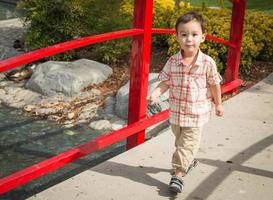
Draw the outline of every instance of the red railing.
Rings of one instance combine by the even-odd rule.
[[[119,130],[112,132],[67,151],[10,175],[0,179],[0,195],[29,182],[48,173],[91,153],[104,148],[114,143],[127,138],[127,150],[144,142],[146,128],[164,120],[168,119],[168,109],[149,118],[146,117],[146,98],[148,89],[148,80],[150,57],[151,33],[161,33],[174,34],[175,30],[159,29],[152,29],[152,20],[153,0],[135,0],[134,15],[134,25],[133,29],[113,32],[82,38],[71,41],[58,44],[45,48],[23,54],[0,62],[0,73],[25,64],[66,51],[96,43],[124,37],[133,36],[131,57],[130,78],[129,106],[128,115],[128,126]],[[207,36],[207,39],[213,40],[228,46],[228,51],[226,75],[227,82],[222,86],[222,94],[231,91],[236,92],[237,88],[242,84],[242,80],[238,79],[241,41],[242,41],[243,22],[245,10],[245,0],[233,0],[233,8],[231,26],[230,40],[226,41],[212,36]]]
[[[66,42],[57,44],[52,46],[33,51],[14,57],[8,59],[3,61],[0,61],[0,72],[3,72],[19,66],[50,56],[70,50],[76,49],[77,48],[86,46],[92,44],[109,40],[121,38],[131,36],[143,34],[143,30],[141,29],[131,29],[129,30],[125,30],[113,32],[106,33],[92,36],[81,38]]]

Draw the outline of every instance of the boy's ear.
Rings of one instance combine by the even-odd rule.
[[[202,34],[202,42],[204,42],[206,38],[206,33]]]
[[[178,39],[178,34],[176,32],[175,37],[177,42],[179,42]]]

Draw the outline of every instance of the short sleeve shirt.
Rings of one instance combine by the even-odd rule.
[[[169,119],[171,124],[173,124],[184,127],[199,127],[204,125],[209,119],[211,112],[211,95],[209,89],[209,85],[213,85],[220,84],[222,79],[217,70],[215,62],[211,57],[203,53],[199,50],[196,62],[193,66],[187,66],[183,65],[182,60],[182,56],[181,52],[171,56],[160,73],[158,77],[159,81],[169,81],[169,91],[170,117]]]

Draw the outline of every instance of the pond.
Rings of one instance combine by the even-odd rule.
[[[0,179],[17,171],[68,150],[85,143],[107,133],[104,131],[95,131],[86,125],[82,125],[71,128],[66,128],[60,125],[50,121],[32,118],[26,116],[18,110],[2,106],[0,109]],[[105,149],[82,158],[56,171],[42,177],[24,186],[18,188],[0,197],[0,199],[24,199],[36,193],[56,184],[106,160],[125,151],[125,141],[121,141]]]
[[[7,3],[0,2],[0,20],[5,20],[14,18],[18,18],[17,17],[22,15],[22,13],[17,11],[16,9],[16,5]]]

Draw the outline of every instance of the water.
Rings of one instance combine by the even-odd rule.
[[[0,178],[4,177],[17,171],[56,155],[60,153],[80,145],[100,136],[107,133],[93,130],[86,125],[79,126],[72,128],[66,128],[53,122],[31,118],[26,116],[18,110],[5,107],[0,107]],[[0,197],[1,200],[4,199],[24,199],[35,194],[36,193],[56,184],[106,160],[125,151],[125,142],[121,141],[101,151],[92,154],[85,157],[54,172],[48,174],[24,186],[18,188]]]
[[[16,18],[19,16],[21,16],[21,13],[17,11],[16,10],[16,5],[0,2],[0,20],[5,20],[9,19]]]

